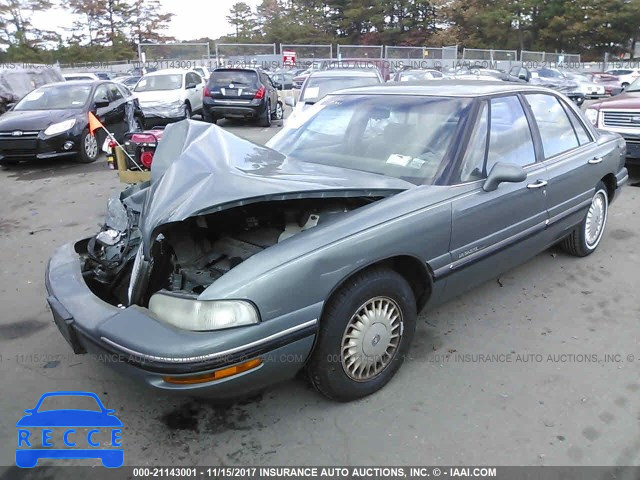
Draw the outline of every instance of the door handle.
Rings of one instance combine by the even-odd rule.
[[[538,180],[534,183],[526,185],[528,189],[536,189],[544,187],[548,184],[548,182],[544,180]]]
[[[596,156],[588,161],[589,164],[598,164],[602,162],[604,158]]]

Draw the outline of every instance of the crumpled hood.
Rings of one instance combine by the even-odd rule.
[[[214,125],[192,120],[186,120],[168,125],[156,152],[151,170],[151,182],[147,190],[141,215],[140,226],[147,254],[155,228],[167,223],[180,221],[193,216],[269,199],[330,196],[376,196],[409,189],[416,185],[402,180],[364,172],[291,160],[285,156],[271,149],[238,137]]]

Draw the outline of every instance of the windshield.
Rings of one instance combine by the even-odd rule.
[[[563,78],[563,75],[559,72],[554,70],[546,69],[541,69],[537,71],[537,72],[540,77],[547,78]]]
[[[144,77],[139,81],[134,90],[135,92],[158,91],[164,91],[180,89],[182,86],[182,81],[183,75],[179,74],[168,74],[166,75],[156,75]]]
[[[625,92],[627,92],[640,91],[640,85],[639,80],[640,82],[640,76],[639,78],[633,81],[625,90]]]
[[[26,95],[15,107],[13,111],[30,110],[54,110],[81,109],[87,103],[91,90],[91,85],[70,85],[47,86],[35,90]]]
[[[255,71],[237,70],[230,69],[228,70],[216,70],[211,74],[210,83],[218,85],[227,85],[231,84],[242,85],[255,85],[259,79]]]
[[[332,92],[342,89],[363,86],[374,85],[380,83],[378,77],[348,77],[344,76],[338,77],[315,77],[311,76],[308,80],[302,95],[302,100],[308,103],[317,101]]]
[[[417,184],[433,183],[446,165],[448,151],[461,120],[466,114],[471,101],[467,99],[389,95],[330,95],[288,122],[284,129],[268,142],[268,146],[296,160],[364,171],[401,179]]]

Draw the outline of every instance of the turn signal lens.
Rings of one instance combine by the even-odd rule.
[[[177,377],[165,376],[163,378],[164,382],[180,385],[200,384],[217,380],[239,374],[257,368],[262,364],[262,360],[260,358],[257,358],[229,367],[204,374],[196,375],[189,375]]]

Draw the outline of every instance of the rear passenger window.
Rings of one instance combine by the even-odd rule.
[[[565,105],[565,109],[570,119],[576,133],[580,145],[583,145],[592,141],[591,134],[587,130],[583,123],[579,119],[575,112],[573,111]]]
[[[485,101],[483,103],[478,116],[478,120],[471,135],[461,168],[460,177],[460,182],[468,182],[478,180],[484,178],[483,170],[486,151],[488,124],[488,109]]]
[[[545,158],[549,158],[575,148],[579,145],[576,133],[564,109],[556,97],[548,94],[531,94],[525,96],[533,112],[540,134],[543,146]]]
[[[490,128],[489,145],[487,159],[483,175],[487,175],[495,163],[502,162],[524,166],[535,163],[536,159],[529,125],[520,101],[516,96],[505,97],[492,99],[490,105]]]

